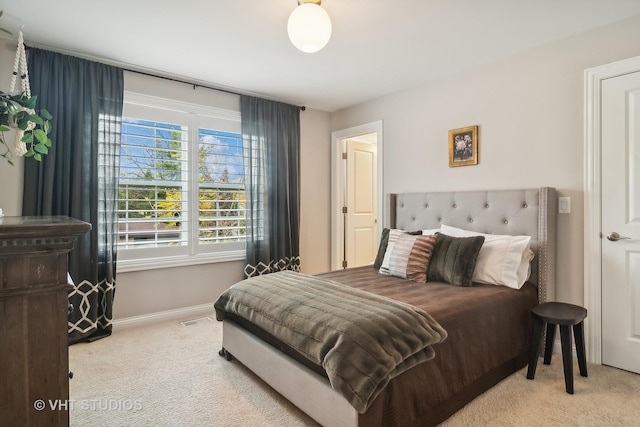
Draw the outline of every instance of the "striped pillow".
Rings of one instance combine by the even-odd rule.
[[[394,242],[398,234],[405,233],[414,235],[427,234],[436,234],[434,233],[440,230],[436,230],[432,233],[424,233],[422,230],[412,231],[411,232],[397,229],[384,228],[381,234],[380,241],[377,254],[374,263],[374,268],[380,269],[384,260],[385,253],[387,252],[387,247],[390,242]]]
[[[429,263],[437,237],[433,235],[426,236],[418,235],[399,234],[392,244],[391,240],[384,258],[388,258],[388,274],[414,281],[425,283],[427,278],[427,271]]]

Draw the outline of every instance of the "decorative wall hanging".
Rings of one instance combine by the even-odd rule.
[[[478,164],[478,125],[451,130],[449,132],[449,166],[452,167],[456,166],[473,165]]]
[[[0,91],[0,144],[5,146],[5,150],[0,155],[6,159],[8,163],[13,164],[12,155],[32,157],[37,161],[42,161],[42,155],[47,154],[52,143],[48,135],[51,128],[50,121],[52,117],[46,109],[36,110],[37,96],[31,96],[22,28],[18,32],[18,44],[10,88],[8,93]],[[15,137],[11,141],[6,141],[5,132],[15,131]],[[20,75],[21,87],[19,94],[15,94],[15,88],[18,75]]]

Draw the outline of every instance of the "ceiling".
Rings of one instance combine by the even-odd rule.
[[[286,28],[288,16],[297,5],[297,0],[0,0],[0,9],[6,13],[0,20],[0,26],[14,31],[22,25],[26,44],[115,63],[137,69],[331,112],[456,73],[562,38],[635,15],[640,14],[640,0],[323,0],[322,4],[332,19],[333,33],[328,45],[318,53],[309,54],[298,51],[288,40]]]

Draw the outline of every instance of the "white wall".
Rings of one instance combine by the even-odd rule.
[[[213,303],[224,290],[241,279],[244,265],[243,261],[234,261],[200,265],[121,273],[117,273],[117,284],[114,302],[113,315],[113,320],[120,320],[126,318],[210,303],[213,312]]]
[[[633,18],[539,47],[455,76],[371,101],[331,114],[331,131],[383,119],[385,149],[384,156],[385,192],[428,191],[556,187],[560,196],[571,196],[572,213],[558,216],[558,262],[556,300],[583,304],[583,73],[585,69],[640,54],[640,15]],[[448,168],[448,130],[479,124],[479,165]]]
[[[0,158],[0,206],[5,216],[17,216],[21,214],[22,202],[23,180],[23,158],[14,156],[13,158],[14,166],[9,165],[3,158]],[[16,50],[17,41],[0,38],[0,90],[8,93],[12,73]],[[13,138],[13,133],[6,132],[5,138],[9,139]],[[0,149],[4,153],[5,147],[0,145]],[[19,85],[18,81],[15,85]]]
[[[310,274],[330,271],[330,249],[331,219],[330,204],[331,136],[329,128],[329,114],[318,110],[309,109],[301,112],[301,206],[300,220],[301,224],[300,254],[302,272]]]

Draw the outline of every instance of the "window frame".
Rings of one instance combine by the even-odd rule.
[[[200,243],[198,238],[199,222],[199,171],[198,167],[200,138],[199,137],[199,128],[227,131],[232,130],[213,128],[206,125],[217,121],[228,124],[232,123],[240,135],[240,112],[236,111],[169,99],[125,90],[124,97],[125,111],[128,104],[134,109],[143,108],[166,110],[168,114],[177,114],[181,116],[179,122],[186,119],[188,140],[187,145],[187,202],[187,245],[172,247],[144,248],[127,249],[118,247],[118,271],[123,272],[233,261],[244,260],[246,253],[244,241],[223,243],[207,244]],[[131,117],[143,120],[151,120],[147,117]]]

